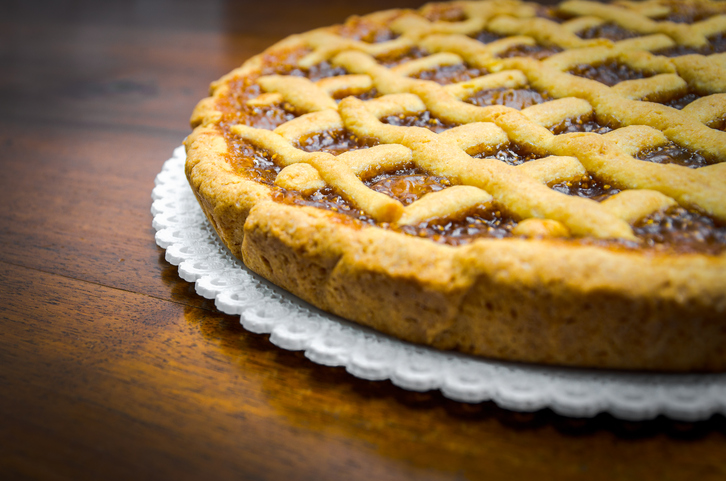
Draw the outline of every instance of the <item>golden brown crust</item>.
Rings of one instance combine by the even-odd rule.
[[[194,193],[208,219],[229,249],[237,256],[241,258],[241,247],[244,221],[252,207],[270,197],[269,189],[253,181],[232,174],[233,170],[226,160],[227,152],[226,139],[216,130],[204,127],[197,127],[185,141],[187,156],[185,172]]]
[[[726,259],[694,255],[676,258],[648,257],[633,253],[616,253],[594,247],[574,247],[550,241],[479,241],[466,246],[454,248],[377,229],[359,229],[330,221],[329,213],[266,202],[254,208],[245,226],[243,257],[245,264],[271,281],[323,309],[410,341],[486,356],[525,361],[583,366],[667,370],[724,370],[723,315],[726,310],[724,270]]]
[[[534,16],[529,6],[510,1],[456,2],[470,17],[462,22],[430,22],[412,11],[388,11],[362,20],[384,23],[403,35],[379,45],[338,37],[331,27],[286,39],[213,84],[213,96],[200,102],[191,118],[195,131],[187,140],[187,177],[204,211],[226,245],[254,271],[318,307],[409,341],[496,358],[575,366],[682,371],[726,369],[726,256],[608,248],[559,240],[574,235],[633,240],[632,223],[675,204],[697,209],[723,221],[726,217],[726,192],[722,164],[696,169],[638,161],[631,156],[646,147],[662,146],[669,141],[695,146],[718,160],[726,159],[725,134],[704,126],[725,112],[723,96],[711,95],[680,111],[635,100],[650,95],[670,95],[687,87],[710,94],[722,87],[707,80],[718,73],[720,59],[705,57],[672,62],[646,53],[634,55],[628,47],[637,44],[651,49],[702,43],[690,35],[690,26],[669,27],[650,20],[622,26],[659,35],[622,41],[581,41],[573,32]],[[266,96],[257,97],[256,106],[285,101],[308,113],[269,132],[238,125],[230,129],[240,138],[281,157],[275,185],[308,193],[330,184],[376,221],[406,225],[468,209],[469,198],[480,206],[494,199],[522,219],[513,239],[483,239],[455,247],[345,220],[329,211],[273,201],[273,188],[230,166],[227,140],[217,125],[224,113],[216,106],[227,93],[229,81],[260,73],[264,57],[295,48],[312,49],[298,64],[310,66],[326,59],[346,68],[356,89],[374,85],[385,97],[365,102],[350,98],[336,105],[331,96],[347,79],[319,82],[271,74],[258,78]],[[379,168],[411,164],[466,185],[435,192],[408,206],[364,187],[360,179]],[[488,24],[497,32],[533,35],[514,42],[533,44],[532,38],[572,49],[543,61],[494,59],[507,42],[484,45],[460,34],[472,34]],[[306,133],[343,128],[362,137],[374,137],[385,143],[366,156],[353,151],[339,156],[299,151],[290,144]],[[460,101],[483,87],[518,85],[525,83],[544,89],[560,99],[519,111],[505,107],[475,107]],[[565,73],[574,64],[613,58],[633,68],[648,69],[662,74],[609,87]],[[557,194],[544,185],[588,171],[627,190],[601,204]],[[445,87],[406,77],[437,66],[458,64],[461,60],[500,72]],[[593,115],[616,118],[623,127],[603,136],[592,134],[554,135],[547,129],[569,115]],[[443,119],[467,124],[437,135],[425,130],[390,126],[378,121],[383,115],[427,110]],[[546,156],[516,168],[497,162],[472,161],[471,155],[509,139]],[[380,66],[372,56],[408,48],[417,43],[436,54],[393,70]],[[599,7],[588,2],[570,1],[561,9],[618,21],[618,6]],[[683,68],[703,66],[693,75],[680,75]],[[706,20],[708,28],[716,30],[717,20]]]

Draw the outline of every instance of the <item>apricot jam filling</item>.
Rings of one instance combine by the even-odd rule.
[[[447,179],[443,177],[433,176],[427,174],[422,170],[418,168],[408,168],[389,173],[380,174],[372,178],[365,181],[366,185],[373,190],[387,195],[397,200],[406,206],[417,200],[427,193],[439,191],[451,186],[451,182]]]
[[[363,149],[378,145],[378,140],[370,138],[361,138],[346,130],[340,130],[338,131],[332,131],[318,132],[307,135],[297,140],[293,145],[297,148],[309,152],[324,152],[336,155],[349,151]]]
[[[520,110],[533,105],[543,103],[553,99],[545,92],[539,92],[530,88],[511,88],[502,87],[498,88],[480,90],[464,101],[478,106],[502,105]]]
[[[381,122],[388,124],[397,126],[418,127],[426,128],[436,133],[439,133],[459,125],[447,123],[435,117],[428,111],[425,111],[416,115],[395,115],[386,117],[381,119]]]
[[[334,100],[338,103],[343,99],[349,96],[357,98],[364,101],[373,99],[380,95],[377,89],[375,87],[368,90],[363,91],[349,90],[344,90],[336,92],[333,96]]]
[[[715,35],[708,37],[708,44],[700,48],[696,48],[679,45],[658,50],[651,52],[654,54],[669,57],[674,57],[693,54],[698,54],[707,56],[713,54],[726,52],[726,33],[720,33]]]
[[[234,125],[241,124],[268,130],[272,130],[298,116],[293,106],[286,103],[272,105],[261,107],[248,105],[248,101],[257,97],[262,93],[262,89],[254,83],[255,78],[230,81],[229,94],[218,101],[217,109],[222,112],[223,117],[219,124],[224,132],[229,133],[229,128]]]
[[[660,249],[668,248],[680,252],[696,252],[715,255],[723,253],[726,249],[726,226],[719,226],[710,218],[699,213],[676,206],[662,212],[658,212],[643,219],[633,226],[634,232],[642,241],[645,246]]]
[[[580,38],[587,39],[605,38],[614,41],[618,41],[641,36],[640,34],[624,28],[615,23],[609,22],[593,27],[591,27],[577,33]]]
[[[609,184],[600,181],[587,174],[577,178],[562,182],[557,183],[550,185],[552,189],[567,195],[577,196],[591,199],[597,201],[601,201],[621,191]]]
[[[527,57],[533,58],[538,60],[542,60],[555,54],[563,51],[563,49],[554,45],[545,46],[536,44],[534,45],[517,45],[509,48],[499,55],[500,58]]]
[[[217,101],[217,108],[222,114],[220,125],[225,132],[231,125],[241,124],[272,130],[306,112],[299,112],[291,105],[285,102],[262,106],[253,106],[248,104],[249,101],[258,97],[264,92],[256,82],[258,76],[254,75],[249,77],[231,79],[228,84],[228,93]],[[262,74],[267,75],[277,74],[281,75],[302,76],[314,81],[329,77],[348,74],[345,69],[333,66],[326,61],[306,69],[292,67],[288,64],[272,67],[263,64]],[[291,62],[302,57],[307,50],[299,49],[275,56],[271,55],[264,57],[266,61],[273,62],[277,60]],[[370,92],[363,92],[361,96],[370,95]]]
[[[591,114],[586,116],[581,116],[566,119],[561,123],[550,127],[549,130],[556,135],[579,132],[603,134],[614,130],[609,126],[599,123]]]
[[[404,226],[398,229],[402,233],[418,237],[426,238],[434,242],[455,246],[469,243],[480,238],[492,238],[499,239],[512,237],[512,229],[518,224],[514,218],[505,215],[499,210],[482,207],[474,209],[463,216],[453,219],[435,219],[413,226]]]
[[[277,202],[289,205],[309,206],[329,211],[343,216],[339,220],[343,221],[348,220],[352,220],[369,225],[376,225],[375,221],[363,211],[354,207],[340,195],[331,188],[326,187],[309,195],[303,195],[299,192],[286,190],[275,186],[272,192],[272,199]]]
[[[541,155],[535,154],[527,151],[521,147],[515,144],[510,144],[505,147],[498,149],[496,152],[490,153],[483,152],[472,157],[479,159],[494,159],[499,160],[513,166],[517,166],[529,161],[542,157]]]
[[[709,165],[709,163],[705,157],[696,152],[684,148],[670,142],[668,145],[644,150],[636,154],[636,158],[646,161],[663,164],[675,164],[691,168],[697,168]]]
[[[537,4],[535,7],[536,11],[536,16],[550,21],[558,24],[563,22],[569,18],[563,15],[555,8]]]
[[[542,45],[538,44],[532,45],[527,45],[521,44],[519,45],[514,45],[498,55],[499,58],[525,57],[529,57],[541,60],[564,50],[556,45]],[[508,37],[484,30],[471,36],[483,44],[487,44]],[[543,17],[552,20],[556,18],[559,24],[562,20],[556,17]],[[543,12],[547,12],[547,10],[539,10]],[[543,16],[549,14],[544,13]]]
[[[717,130],[726,131],[726,117],[718,119],[717,119],[707,124],[710,128]]]
[[[568,73],[600,82],[608,86],[613,86],[623,81],[639,79],[651,77],[654,73],[646,71],[633,69],[626,65],[621,63],[616,60],[609,60],[602,63],[594,65],[586,65],[588,64],[579,65],[569,70]]]
[[[707,5],[703,4],[697,5],[686,1],[678,0],[665,1],[661,0],[661,4],[670,7],[670,12],[666,15],[654,19],[660,21],[669,21],[675,23],[685,23],[690,24],[707,19],[714,15],[721,13],[726,13],[723,4],[714,3],[714,5]]]
[[[505,38],[505,36],[500,35],[484,30],[472,36],[481,43],[486,44]]]
[[[688,92],[684,94],[670,99],[664,102],[657,102],[679,110],[683,109],[687,105],[696,100],[697,100],[703,97],[697,93]]]
[[[228,154],[228,162],[236,171],[251,179],[267,185],[272,186],[278,174],[282,169],[274,160],[274,156],[265,150],[259,149],[244,141],[234,139],[228,139],[228,146],[230,150]]]
[[[314,82],[325,78],[349,74],[343,67],[334,66],[327,60],[306,69],[296,68],[292,69],[287,75],[304,77]]]
[[[399,36],[388,28],[376,22],[373,22],[363,17],[353,16],[347,20],[344,24],[338,27],[336,33],[342,37],[348,38],[361,41],[368,43],[378,43],[393,40]]]
[[[379,55],[376,59],[380,65],[390,68],[400,64],[427,56],[429,53],[418,47],[414,47],[407,50],[390,54]]]
[[[424,14],[425,18],[432,22],[442,21],[447,22],[459,22],[464,21],[468,18],[462,8],[458,7],[453,7],[447,4],[433,4],[427,8]]]
[[[443,66],[436,69],[423,71],[412,76],[412,78],[433,81],[442,85],[467,81],[477,77],[485,75],[489,73],[486,69],[473,68],[463,64]]]
[[[262,62],[260,75],[274,75],[272,74],[286,75],[293,71],[302,71],[297,67],[299,60],[312,51],[310,48],[293,48],[289,49],[282,49],[262,54]]]
[[[452,185],[447,178],[429,175],[419,168],[411,167],[377,175],[363,182],[371,189],[389,196],[399,201],[405,206],[419,199],[426,194],[444,189]],[[366,224],[375,225],[376,223],[372,218],[353,206],[342,196],[332,188],[326,187],[309,195],[304,195],[298,192],[290,191],[276,187],[273,191],[273,200],[288,204],[311,206],[331,211]],[[380,224],[381,227],[390,228],[389,224]]]

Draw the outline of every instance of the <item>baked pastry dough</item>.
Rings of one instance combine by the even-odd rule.
[[[507,0],[429,4],[418,10],[390,10],[350,19],[344,24],[288,37],[212,84],[211,96],[201,101],[190,118],[195,131],[186,139],[188,180],[209,220],[231,252],[254,271],[318,307],[408,341],[500,359],[574,366],[675,371],[726,371],[726,134],[723,130],[726,106],[726,4],[702,0],[599,3],[571,0],[552,7]]]

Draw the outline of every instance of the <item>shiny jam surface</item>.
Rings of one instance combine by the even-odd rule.
[[[669,21],[675,23],[684,23],[689,24],[707,19],[712,16],[721,13],[726,13],[726,9],[724,9],[724,5],[716,2],[712,5],[702,4],[698,5],[688,1],[676,0],[661,0],[660,3],[669,7],[670,11],[667,15],[653,19],[659,21]]]
[[[587,116],[581,116],[574,118],[569,118],[558,124],[549,128],[555,135],[578,132],[583,133],[592,133],[603,134],[614,130],[609,126],[600,124],[591,114]]]
[[[337,104],[343,99],[349,96],[357,98],[364,101],[373,99],[380,95],[376,88],[374,87],[369,90],[362,91],[352,90],[348,90],[338,91],[333,94],[333,97]]]
[[[698,153],[681,147],[672,143],[667,145],[651,149],[647,149],[640,152],[636,155],[638,159],[651,162],[663,164],[675,164],[691,168],[697,168],[709,165],[708,160]]]
[[[653,54],[670,57],[674,57],[693,54],[709,55],[726,52],[726,34],[720,33],[708,38],[709,43],[701,48],[696,48],[679,45],[659,50],[652,52]]]
[[[230,95],[217,103],[217,108],[224,113],[220,126],[227,133],[232,125],[241,124],[269,130],[273,130],[280,125],[297,117],[294,107],[286,103],[260,107],[254,107],[247,104],[248,100],[258,97],[262,92],[260,87],[252,82],[256,79],[247,79],[243,80],[234,80],[230,82]]]
[[[259,149],[244,141],[238,139],[232,138],[228,144],[231,148],[228,156],[230,164],[234,169],[245,174],[248,177],[264,184],[272,186],[277,176],[281,169],[275,162],[273,156],[269,152]]]
[[[726,117],[718,119],[717,119],[707,124],[710,128],[717,130],[726,131]]]
[[[353,16],[346,21],[346,23],[338,27],[337,34],[343,37],[370,43],[379,43],[395,39],[399,36],[388,28],[378,23],[373,22],[363,17]]]
[[[487,44],[506,37],[485,30],[474,35],[475,39],[484,44]]]
[[[481,208],[476,208],[457,219],[435,219],[413,226],[406,226],[399,228],[400,232],[410,235],[429,239],[435,242],[454,246],[466,244],[481,238],[494,238],[499,239],[512,237],[512,229],[517,225],[517,221],[497,210]]]
[[[439,133],[459,125],[446,123],[435,117],[428,111],[425,111],[417,115],[395,115],[386,117],[381,119],[381,122],[388,124],[397,126],[416,127],[421,127],[426,128],[436,133]]]
[[[412,76],[412,78],[433,81],[439,84],[444,85],[467,81],[490,73],[485,69],[472,68],[462,64],[456,65],[445,66],[432,70],[426,70]]]
[[[536,16],[550,21],[556,23],[561,23],[567,19],[567,18],[560,13],[556,8],[545,6],[547,5],[536,5]]]
[[[442,21],[447,22],[457,22],[464,21],[468,18],[461,7],[440,3],[436,4],[431,4],[427,8],[424,14],[425,18],[432,22]]]
[[[262,106],[251,106],[246,103],[263,93],[261,89],[256,83],[257,75],[244,78],[237,78],[229,81],[229,94],[217,103],[217,108],[224,114],[220,125],[226,132],[232,125],[241,124],[269,130],[273,130],[280,125],[293,119],[300,115],[292,105],[285,103]],[[323,62],[308,69],[297,68],[293,65],[309,51],[301,49],[265,55],[261,75],[288,75],[305,77],[313,81],[319,80],[323,78],[347,74],[346,70],[339,67],[334,67],[328,62]]]
[[[291,191],[275,187],[272,192],[272,199],[277,202],[290,205],[309,206],[329,211],[344,216],[338,219],[343,222],[351,220],[369,225],[376,225],[375,221],[363,211],[358,209],[353,206],[331,188],[327,187],[309,195],[303,196],[299,192]]]
[[[378,63],[388,68],[391,68],[397,65],[429,55],[428,52],[418,47],[414,47],[405,51],[391,54],[386,54],[375,57]]]
[[[427,175],[424,171],[418,168],[411,168],[409,169],[403,169],[390,173],[381,174],[365,181],[366,185],[373,190],[387,195],[398,200],[405,206],[410,204],[428,193],[439,191],[451,186],[450,180],[442,177]]]
[[[350,151],[368,148],[378,144],[377,139],[361,138],[346,130],[340,131],[331,131],[319,132],[307,135],[297,140],[294,146],[302,150],[309,152],[325,152],[334,155],[338,155],[345,152]]]
[[[539,60],[544,59],[562,51],[560,47],[554,45],[546,46],[537,44],[535,45],[518,45],[511,47],[499,55],[500,58],[525,57],[530,57]]]
[[[693,211],[690,211],[679,206],[675,206],[663,212],[658,212],[643,219],[634,225],[634,234],[643,241],[645,246],[662,250],[666,248],[682,252],[699,252],[709,254],[718,255],[726,250],[726,226],[717,226],[712,219]]]
[[[517,166],[529,161],[542,157],[543,156],[528,152],[521,147],[515,144],[510,144],[507,146],[500,149],[493,153],[481,153],[472,157],[482,159],[496,159],[513,166]]]
[[[702,96],[698,94],[688,92],[683,95],[673,98],[665,102],[662,102],[663,104],[676,109],[679,110],[683,109],[685,106],[698,99],[702,98]]]
[[[615,60],[610,60],[596,65],[579,65],[569,70],[570,74],[598,81],[608,86],[613,86],[622,81],[646,78],[654,75],[650,72],[635,70],[624,64],[619,63]]]
[[[589,28],[577,33],[578,36],[584,39],[590,39],[605,38],[614,41],[618,41],[626,39],[633,38],[640,36],[641,34],[626,29],[615,23],[609,22],[593,27]]]
[[[249,178],[271,187],[273,200],[287,204],[312,206],[334,212],[333,220],[390,229],[409,235],[428,238],[434,242],[455,245],[465,244],[481,238],[509,238],[518,221],[495,205],[481,206],[452,219],[433,219],[414,226],[399,227],[378,223],[329,187],[307,195],[274,186],[274,181],[281,168],[274,155],[255,147],[232,134],[229,128],[236,124],[250,125],[260,128],[273,129],[299,115],[292,106],[284,104],[250,108],[246,102],[262,94],[253,76],[229,81],[230,93],[216,105],[224,118],[218,123],[230,146],[228,159],[232,167]],[[629,250],[640,249],[669,252],[700,253],[717,255],[726,251],[726,227],[699,213],[678,207],[650,215],[636,224],[633,229],[640,242],[578,238],[555,241]],[[452,182],[412,167],[378,174],[364,182],[371,189],[397,199],[404,205],[409,205],[424,195],[450,187]],[[313,133],[298,140],[295,146],[309,152],[326,152],[335,155],[352,150],[368,148],[377,144],[376,139],[360,139],[346,131]],[[263,62],[262,74],[302,75],[313,80],[347,73],[325,62],[309,69],[299,69],[293,65],[308,51],[298,50],[267,55]],[[475,94],[468,102],[477,105],[505,105],[519,109],[552,99],[547,94],[528,89],[493,89]],[[618,188],[587,175],[580,178],[551,185],[552,189],[561,193],[601,201],[619,192]],[[695,168],[709,164],[702,156],[673,145],[638,153],[638,158],[646,161],[677,164]],[[392,116],[382,120],[392,125],[418,126],[441,132],[451,127],[427,112],[414,116]],[[582,132],[605,133],[611,129],[590,117],[568,120],[550,129],[555,133]],[[493,153],[479,154],[479,158],[497,159],[514,166],[538,158],[511,143]],[[381,41],[391,36],[390,32],[361,23],[348,25],[350,36],[368,41]],[[629,78],[644,78],[642,73],[624,73],[618,65],[615,73],[602,74],[603,65],[596,67],[596,78],[614,76],[619,81]],[[386,60],[394,64],[428,55],[420,49],[413,49]],[[688,93],[676,99],[670,99],[666,105],[681,108],[696,99],[696,95]],[[430,79],[454,77],[462,72],[432,73]],[[378,94],[373,91],[354,93],[362,98],[372,98]],[[713,128],[723,128],[726,120],[709,125]]]
[[[329,61],[325,61],[306,69],[294,68],[287,75],[304,77],[314,82],[324,78],[345,75],[348,73],[344,68],[333,66]]]
[[[582,197],[598,201],[602,201],[613,195],[617,194],[621,191],[606,183],[601,182],[588,174],[586,174],[578,178],[550,185],[552,189],[567,195]]]
[[[487,89],[479,91],[464,101],[479,106],[502,105],[520,110],[533,105],[546,102],[553,99],[545,92],[541,92],[528,88],[522,88],[518,89],[501,87],[502,88]]]

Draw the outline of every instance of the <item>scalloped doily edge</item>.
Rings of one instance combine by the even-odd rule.
[[[270,341],[284,350],[304,350],[306,357],[319,364],[330,366],[342,366],[355,377],[371,380],[389,380],[401,388],[416,391],[439,390],[449,399],[470,403],[492,401],[506,409],[531,412],[548,407],[559,414],[574,417],[591,417],[602,412],[608,412],[618,418],[634,421],[651,419],[661,414],[676,420],[693,421],[706,419],[714,414],[726,414],[726,373],[708,374],[661,374],[575,369],[495,361],[413,345],[387,336],[321,311],[266,281],[250,271],[226,249],[204,216],[184,176],[185,151],[181,145],[166,162],[155,180],[151,210],[156,243],[166,250],[165,259],[177,267],[181,279],[194,283],[197,294],[215,301],[216,308],[227,314],[240,315],[242,325],[251,332],[270,334]]]

